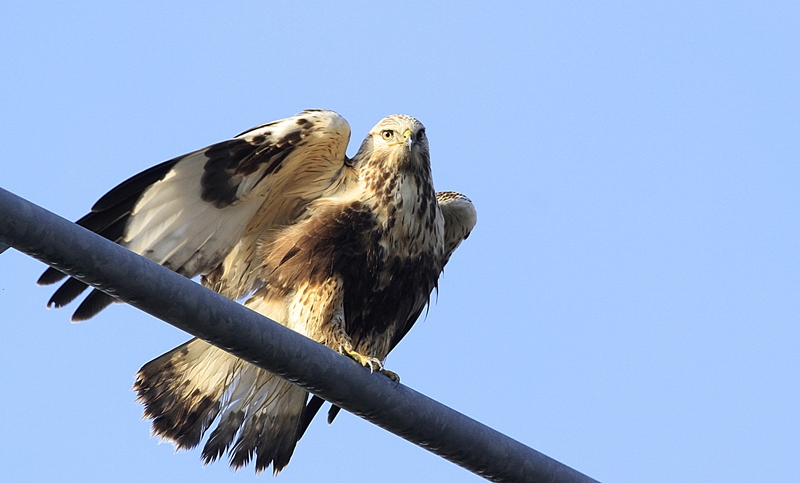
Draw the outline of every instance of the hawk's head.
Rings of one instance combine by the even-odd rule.
[[[394,114],[383,119],[371,129],[353,160],[354,168],[388,172],[405,171],[429,171],[429,159],[428,142],[424,125],[416,119],[410,116],[399,114]]]

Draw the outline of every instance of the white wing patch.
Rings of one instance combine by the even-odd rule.
[[[200,150],[191,154],[177,163],[165,178],[148,188],[132,210],[122,245],[154,261],[189,277],[193,277],[208,267],[217,264],[239,239],[243,231],[258,209],[262,201],[259,197],[253,197],[220,209],[201,199],[201,187],[198,181],[203,173],[206,158]]]

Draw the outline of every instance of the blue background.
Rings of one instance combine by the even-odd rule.
[[[347,2],[226,2],[67,2],[5,1],[0,6],[0,186],[72,220],[81,217],[99,196],[127,177],[161,161],[229,137],[255,125],[313,107],[335,109],[351,122],[351,154],[377,120],[396,111],[416,116],[428,127],[436,189],[462,191],[476,203],[479,225],[446,267],[437,301],[387,361],[406,384],[603,482],[792,481],[800,474],[800,347],[799,258],[800,8],[796,2]],[[70,310],[45,311],[51,289],[33,285],[44,265],[9,249],[0,260],[0,481],[253,481],[252,467],[235,474],[223,462],[202,468],[198,450],[180,453],[152,438],[130,387],[140,365],[187,339],[185,334],[128,306],[114,306],[87,323],[69,324]],[[348,413],[331,425],[315,421],[279,481],[482,481],[471,474]]]

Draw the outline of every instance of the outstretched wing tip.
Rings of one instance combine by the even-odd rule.
[[[40,286],[44,286],[51,285],[61,280],[67,275],[54,268],[48,267],[36,281],[36,285]]]

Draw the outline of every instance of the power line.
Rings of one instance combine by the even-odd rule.
[[[539,482],[588,483],[594,480],[484,425],[405,386],[377,376],[353,361],[216,293],[5,190],[0,187],[0,254],[5,246],[10,246],[106,292],[150,314],[279,376],[391,432],[487,479],[500,482]]]

